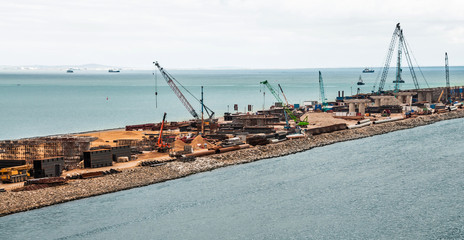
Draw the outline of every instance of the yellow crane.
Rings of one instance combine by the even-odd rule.
[[[444,93],[444,91],[443,89],[437,101],[437,102],[441,102],[440,101]]]

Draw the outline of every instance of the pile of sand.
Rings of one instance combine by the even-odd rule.
[[[205,140],[202,136],[198,135],[198,136],[194,138],[191,144],[194,149],[204,149],[204,145],[205,143],[207,144],[207,148],[211,148],[215,146],[214,145]],[[201,147],[198,146],[199,143]]]
[[[184,143],[182,140],[178,139],[174,141],[172,145],[173,145],[173,148],[171,148],[175,151],[182,151],[184,150],[184,146],[189,144]]]

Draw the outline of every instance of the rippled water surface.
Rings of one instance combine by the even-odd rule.
[[[75,201],[0,218],[0,227],[3,239],[464,239],[464,150],[462,139],[464,128],[464,118],[363,139],[335,144],[292,155],[224,168],[154,185]]]
[[[54,71],[32,71],[0,72],[0,140],[68,133],[120,127],[133,124],[160,122],[165,111],[168,121],[186,120],[192,117],[159,74],[157,75],[158,95],[158,105],[155,96],[155,78],[151,71],[123,71],[119,73],[109,73],[105,71],[76,71],[72,74]],[[222,116],[224,112],[233,111],[234,104],[238,104],[240,112],[249,105],[253,105],[253,112],[262,109],[263,105],[268,107],[276,101],[268,91],[264,98],[260,86],[261,81],[268,80],[276,89],[278,82],[282,86],[290,103],[302,103],[306,100],[319,100],[318,70],[322,71],[325,85],[325,96],[330,100],[334,100],[339,91],[344,91],[346,95],[355,94],[359,86],[361,92],[366,93],[371,91],[381,69],[376,69],[376,73],[362,74],[362,68],[331,68],[333,69],[249,70],[188,70],[169,71],[199,99],[201,86],[204,86],[205,104],[216,112],[216,116]],[[445,86],[444,67],[430,67],[422,69],[430,87]],[[451,67],[450,72],[451,85],[464,86],[464,67]],[[384,89],[393,89],[394,70],[391,69]],[[181,88],[187,98],[199,114],[201,105]],[[405,74],[405,84],[402,84],[401,89],[413,89],[414,85],[409,75]],[[361,74],[366,85],[361,86],[355,85]],[[425,81],[419,76],[421,86],[426,87]]]

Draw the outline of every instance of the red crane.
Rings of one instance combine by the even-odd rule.
[[[158,152],[165,152],[169,149],[171,148],[169,144],[163,142],[162,138],[163,134],[163,130],[166,116],[166,113],[164,113],[163,118],[160,129],[160,131],[157,144],[158,150]]]

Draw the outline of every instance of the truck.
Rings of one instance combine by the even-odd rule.
[[[26,165],[11,167],[0,169],[1,182],[5,183],[13,183],[25,181],[30,178],[30,175],[31,165],[26,164]]]

